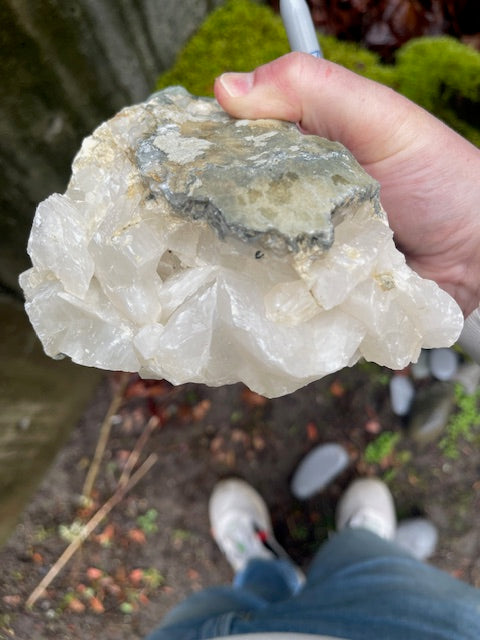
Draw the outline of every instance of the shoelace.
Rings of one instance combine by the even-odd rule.
[[[254,530],[257,537],[260,541],[266,548],[268,550],[278,558],[288,558],[288,555],[268,531],[259,527],[254,522],[253,524]]]

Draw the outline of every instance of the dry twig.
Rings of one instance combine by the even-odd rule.
[[[151,434],[158,425],[160,421],[157,416],[152,416],[149,420],[144,428],[142,433],[138,439],[126,462],[125,466],[118,482],[118,487],[121,487],[127,484],[131,473],[138,460],[142,450]]]
[[[155,453],[150,455],[137,470],[123,485],[119,484],[113,495],[105,502],[85,525],[80,533],[65,550],[31,594],[26,602],[26,607],[32,607],[52,581],[65,566],[82,544],[108,514],[139,481],[150,469],[158,461],[158,457]],[[131,456],[133,455],[137,448],[132,451]]]
[[[82,491],[82,497],[88,499],[91,494],[105,450],[110,434],[112,423],[112,419],[118,410],[123,400],[124,393],[130,377],[129,373],[122,373],[120,380],[119,385],[113,397],[100,429],[100,433],[93,459],[86,477]]]

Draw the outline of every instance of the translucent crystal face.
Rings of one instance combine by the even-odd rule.
[[[105,369],[137,371],[144,377],[167,379],[176,384],[188,381],[219,385],[241,381],[266,396],[280,396],[357,361],[360,356],[396,369],[417,358],[422,347],[447,346],[456,340],[464,322],[455,302],[433,282],[423,280],[406,265],[403,255],[396,250],[378,195],[378,186],[341,145],[300,133],[294,125],[266,120],[252,122],[231,120],[213,100],[194,98],[178,87],[158,93],[145,103],[125,109],[87,138],[74,162],[72,178],[65,195],[54,194],[37,208],[28,248],[34,266],[21,276],[28,313],[48,355],[66,354],[76,362]]]

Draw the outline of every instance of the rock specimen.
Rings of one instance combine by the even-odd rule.
[[[282,395],[363,358],[399,369],[418,357],[421,349],[451,345],[464,324],[458,305],[432,281],[423,280],[406,266],[403,255],[396,250],[379,198],[379,188],[341,144],[301,134],[293,124],[269,120],[247,121],[230,119],[212,99],[195,98],[178,86],[156,94],[143,104],[124,109],[85,140],[73,164],[73,174],[66,193],[49,197],[37,208],[28,248],[34,267],[21,275],[28,315],[49,356],[65,355],[84,365],[116,370],[137,371],[145,377],[221,385],[241,381],[267,397]]]

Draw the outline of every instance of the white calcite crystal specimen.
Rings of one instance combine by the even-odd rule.
[[[143,104],[124,109],[85,140],[73,164],[73,173],[66,194],[49,196],[37,209],[28,248],[34,266],[20,276],[28,315],[49,356],[67,355],[76,363],[105,369],[131,371],[149,378],[165,378],[173,383],[198,382],[216,386],[241,381],[257,392],[271,397],[282,395],[364,358],[398,370],[418,358],[421,349],[451,345],[464,325],[461,311],[449,295],[411,270],[396,248],[379,197],[379,188],[341,144],[301,134],[294,125],[271,120],[245,121],[231,119],[212,99],[195,98],[178,86],[156,94]]]

